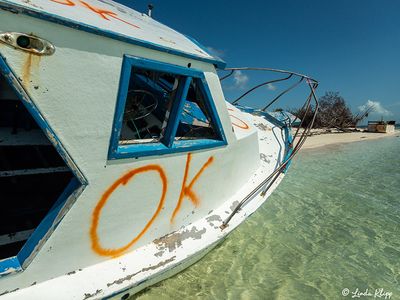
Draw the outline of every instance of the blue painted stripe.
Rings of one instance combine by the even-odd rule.
[[[190,151],[191,152],[199,150],[221,147],[226,145],[225,141],[212,140],[208,139],[199,139],[195,140],[188,140],[174,141],[172,147],[168,148],[164,144],[160,143],[154,143],[135,145],[135,147],[131,147],[126,145],[117,147],[119,148],[110,159],[119,159],[136,158],[155,155],[161,155],[177,153]]]
[[[14,256],[0,261],[0,277],[9,275],[9,274],[21,271],[22,269],[21,265],[17,257],[18,256]]]
[[[181,118],[181,113],[183,109],[185,101],[192,79],[192,77],[187,77],[183,79],[184,83],[180,83],[178,87],[179,89],[175,99],[178,103],[172,106],[171,112],[169,117],[167,126],[164,137],[163,142],[167,147],[172,147],[174,140]]]
[[[181,66],[163,62],[136,56],[128,55],[124,55],[124,59],[126,59],[128,64],[129,64],[133,67],[137,67],[145,69],[174,74],[186,76],[197,77],[204,77],[203,72],[200,70],[192,68],[184,67]]]
[[[113,126],[110,139],[110,146],[108,154],[109,159],[113,157],[117,152],[119,140],[123,123],[124,112],[125,108],[131,74],[131,64],[128,59],[124,56],[122,64],[119,87],[116,104],[114,117]]]
[[[75,29],[87,32],[121,41],[154,50],[160,51],[166,53],[200,61],[212,64],[218,68],[223,69],[226,67],[226,63],[222,60],[214,57],[210,58],[206,58],[172,48],[167,47],[147,41],[138,39],[130,36],[123,35],[113,31],[103,29],[87,24],[73,20],[54,14],[37,10],[33,8],[27,8],[23,6],[3,0],[0,3],[0,8],[6,10],[16,13],[21,13],[26,15],[62,25]]]
[[[203,73],[203,77],[201,79],[202,83],[200,86],[200,88],[205,96],[205,105],[210,114],[211,121],[217,134],[218,138],[226,144],[227,144],[226,139],[221,121],[220,120],[219,115],[217,111],[207,82]]]
[[[284,126],[285,133],[286,139],[285,141],[286,153],[284,158],[283,161],[286,161],[291,155],[293,151],[293,147],[292,142],[293,144],[293,139],[292,135],[288,126]],[[286,173],[290,166],[292,162],[292,159],[290,159],[286,165],[283,172]]]
[[[55,229],[59,223],[55,224],[54,222],[59,213],[64,206],[67,200],[76,189],[81,185],[79,181],[74,177],[73,177],[70,182],[54,204],[50,210],[44,218],[37,227],[20,251],[17,256],[23,266],[24,261],[29,257],[39,243],[48,232]]]

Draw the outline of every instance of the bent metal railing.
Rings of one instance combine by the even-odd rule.
[[[222,230],[226,228],[233,217],[243,206],[259,194],[264,197],[274,183],[285,170],[290,162],[304,144],[313,126],[318,110],[318,102],[315,91],[318,86],[318,81],[310,77],[294,72],[276,69],[266,68],[257,68],[243,67],[239,68],[228,68],[224,70],[230,73],[220,78],[220,82],[231,76],[236,71],[263,71],[284,74],[288,76],[271,80],[256,85],[249,89],[233,101],[231,103],[234,105],[239,106],[239,102],[248,95],[261,87],[274,83],[290,80],[292,77],[297,79],[294,83],[284,90],[271,100],[259,111],[264,112],[275,103],[283,96],[295,88],[301,83],[305,81],[308,86],[310,91],[300,111],[302,111],[304,116],[288,144],[284,158],[280,165],[270,174],[235,207],[229,216],[225,219],[220,227]],[[306,117],[312,112],[311,120],[306,124],[304,129],[300,134],[300,128],[303,127]],[[289,119],[284,121],[286,128],[290,127],[291,123]],[[314,110],[312,110],[312,102],[314,102]]]

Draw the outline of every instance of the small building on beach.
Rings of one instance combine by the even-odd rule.
[[[369,121],[368,124],[368,131],[371,132],[387,133],[391,133],[395,131],[395,121],[386,121],[380,120],[382,121]]]

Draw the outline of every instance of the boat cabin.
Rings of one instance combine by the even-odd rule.
[[[90,299],[106,297],[125,300],[129,295],[175,273],[198,260],[219,243],[235,228],[261,206],[283,177],[294,151],[290,129],[286,122],[290,117],[273,116],[265,112],[230,104],[225,99],[217,70],[225,68],[225,63],[192,38],[181,34],[161,24],[149,16],[108,0],[0,0],[0,190],[0,296],[7,298],[43,299],[44,294],[52,299]],[[311,91],[306,109],[310,106],[316,82],[307,78]],[[307,77],[294,73],[276,82],[300,75],[300,83]]]

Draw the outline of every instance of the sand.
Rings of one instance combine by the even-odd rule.
[[[386,137],[395,136],[400,136],[400,131],[396,131],[393,133],[383,133],[361,132],[339,133],[329,133],[309,136],[306,141],[302,148],[303,149],[312,149],[332,145],[346,143],[361,141],[368,140],[372,140]]]

